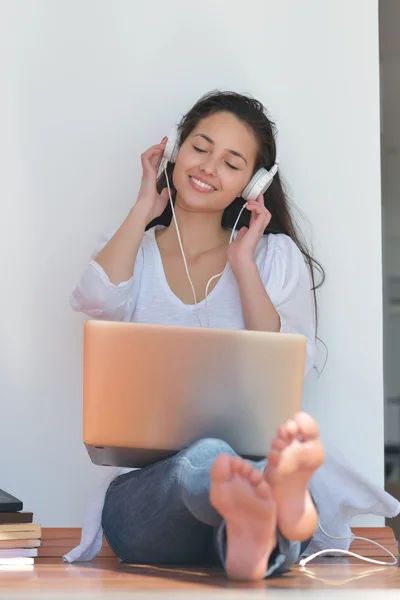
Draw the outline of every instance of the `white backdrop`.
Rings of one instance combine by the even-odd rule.
[[[91,464],[81,441],[81,348],[83,319],[70,311],[68,299],[100,232],[118,224],[134,202],[140,175],[140,152],[160,139],[200,95],[216,87],[251,93],[263,100],[278,125],[282,172],[291,189],[291,197],[309,217],[315,237],[317,254],[327,271],[327,281],[320,295],[320,336],[329,348],[329,361],[320,379],[313,377],[306,383],[305,406],[318,416],[324,432],[360,470],[377,483],[383,483],[383,435],[379,119],[378,16],[376,0],[279,0],[246,0],[223,0],[138,2],[94,0],[2,0],[0,30],[2,86],[0,97],[1,220],[0,369],[1,426],[0,447],[0,486],[21,497],[40,523],[47,526],[78,526],[81,522],[85,498],[102,471]]]

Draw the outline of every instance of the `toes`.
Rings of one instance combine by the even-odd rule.
[[[287,444],[291,443],[297,436],[299,432],[299,427],[296,421],[291,419],[287,421],[282,425],[278,428],[277,435],[277,439],[283,440]]]
[[[257,486],[264,478],[263,472],[254,468],[250,462],[239,457],[232,457],[226,454],[221,454],[214,463],[210,471],[211,480],[215,483],[225,483],[231,481],[234,476],[238,476],[242,479],[246,479],[252,486]]]
[[[232,466],[233,461],[232,457],[226,454],[221,454],[215,461],[212,467],[210,472],[211,478],[215,483],[222,483],[227,482],[231,479],[233,471]]]
[[[275,438],[272,443],[271,445],[272,449],[273,449],[279,452],[283,450],[287,445],[286,441],[281,438]]]
[[[255,486],[259,484],[263,479],[263,473],[259,470],[255,469],[251,463],[247,460],[244,460],[239,457],[235,457],[232,461],[232,475],[239,475],[243,479],[247,480],[251,485]]]
[[[286,443],[289,442],[289,434],[287,430],[286,424],[284,424],[279,427],[277,431],[277,438],[275,439],[280,439]]]
[[[263,474],[261,471],[253,469],[250,473],[248,477],[249,482],[254,486],[256,486],[261,482],[263,481]]]
[[[308,440],[313,439],[319,437],[319,427],[316,421],[308,414],[304,412],[299,412],[295,417],[295,421],[297,425],[299,432],[303,437],[304,440]]]
[[[262,480],[256,487],[256,492],[258,496],[264,500],[267,500],[272,499],[271,490],[270,486],[268,484],[265,480]]]
[[[231,459],[231,464],[232,472],[233,476],[234,474],[241,475],[242,470],[244,461],[241,457],[237,456],[235,456],[235,457]]]
[[[291,441],[296,438],[299,432],[299,426],[296,421],[297,420],[288,420],[286,424],[287,431]]]
[[[273,468],[274,468],[278,466],[280,461],[281,453],[275,450],[271,450],[268,455],[268,467]]]
[[[244,478],[249,478],[253,470],[253,467],[249,461],[243,461],[242,470],[241,468],[241,473]]]

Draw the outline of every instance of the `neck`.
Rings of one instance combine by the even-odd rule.
[[[194,212],[183,208],[178,201],[175,204],[175,213],[181,239],[186,254],[192,257],[201,254],[226,243],[229,240],[230,232],[223,229],[221,226],[222,213]],[[178,249],[179,245],[174,218],[169,227],[163,233],[163,241],[171,248]]]

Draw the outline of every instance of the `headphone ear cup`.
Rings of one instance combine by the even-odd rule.
[[[264,168],[262,168],[257,171],[248,184],[242,193],[242,198],[246,200],[256,200],[260,194],[264,194],[271,184],[273,180],[273,174],[269,171]]]
[[[178,130],[175,126],[169,134],[167,143],[164,152],[163,158],[167,160],[167,161],[171,163],[175,163],[176,161],[179,150],[179,135]]]

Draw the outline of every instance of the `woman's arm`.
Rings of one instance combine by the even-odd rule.
[[[153,146],[141,155],[141,159],[143,172],[141,185],[136,203],[121,226],[104,248],[95,258],[96,262],[103,268],[111,283],[118,285],[132,277],[134,267],[138,250],[140,246],[146,226],[155,218],[161,215],[165,208],[168,200],[168,194],[166,189],[159,195],[157,191],[157,173],[166,144],[166,137],[160,144]]]
[[[248,329],[262,331],[279,332],[281,328],[281,322],[280,317],[263,285],[257,266],[253,260],[246,267],[236,273],[236,278],[238,283],[241,301],[246,327]]]
[[[135,307],[143,265],[143,256],[140,250],[143,237],[147,224],[164,211],[168,198],[167,189],[159,195],[157,191],[157,171],[165,148],[166,138],[161,143],[148,149],[141,157],[143,172],[141,185],[136,203],[120,227],[112,237],[106,239],[87,267],[72,295],[70,301],[72,308],[76,311],[85,313],[92,317],[113,320],[130,320]]]
[[[248,208],[253,212],[249,229],[244,228],[240,230],[228,251],[228,258],[238,283],[245,323],[248,329],[305,335],[307,342],[307,354],[305,371],[308,372],[314,363],[316,333],[312,286],[309,272],[302,254],[293,241],[286,235],[268,235],[267,250],[264,265],[257,266],[255,259],[256,249],[270,218],[270,214],[260,200],[249,204]]]
[[[107,275],[110,282],[116,286],[130,279],[133,275],[134,267],[138,251],[143,238],[144,233],[147,223],[147,217],[146,210],[141,206],[135,205],[131,210],[126,218],[118,230],[94,259],[102,268]]]
[[[235,240],[228,249],[228,259],[238,283],[246,328],[255,330],[276,332],[280,332],[280,318],[262,282],[254,257],[257,246],[271,218],[271,213],[265,208],[263,195],[261,193],[257,200],[247,202],[247,208],[251,213],[249,228],[243,227],[238,233]]]
[[[236,272],[246,327],[250,329],[304,335],[307,341],[307,350],[305,370],[306,374],[314,365],[314,360],[316,341],[314,301],[310,274],[302,254],[295,244],[288,236],[270,234],[268,241],[268,246],[264,264],[260,266],[260,271],[255,263],[248,266],[246,270]]]
[[[70,298],[71,307],[74,311],[84,313],[94,318],[116,321],[129,321],[136,306],[136,300],[140,285],[142,270],[144,266],[144,255],[140,247],[136,254],[136,259],[129,276],[118,284],[112,283],[103,267],[93,258],[88,264]],[[102,236],[93,257],[98,257],[111,240],[111,236]]]

